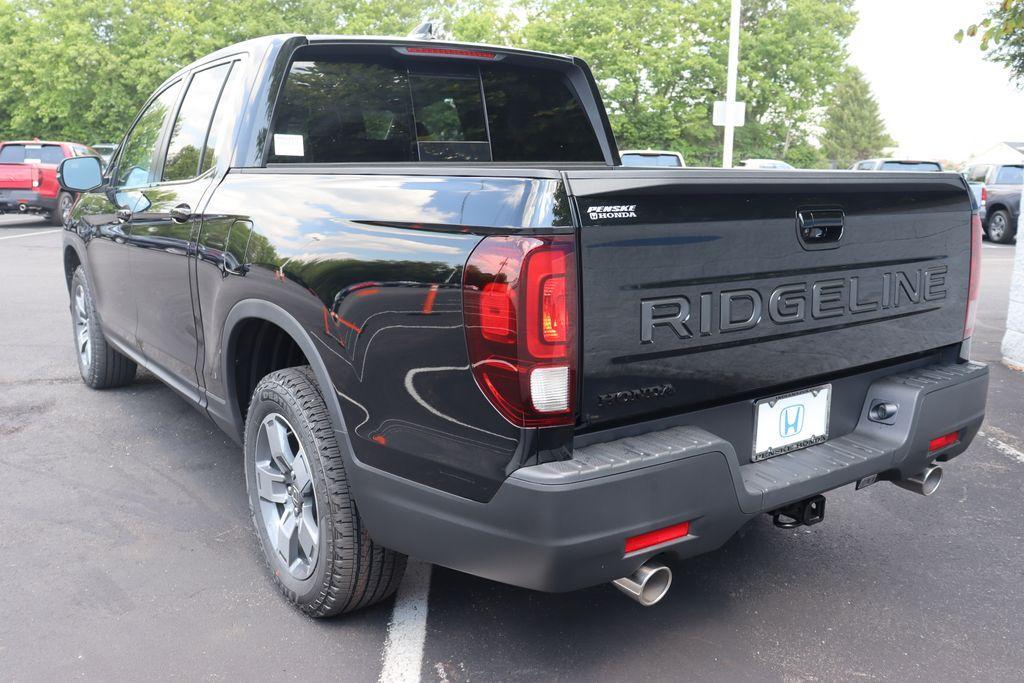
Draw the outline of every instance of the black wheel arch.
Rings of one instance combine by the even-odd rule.
[[[231,309],[225,319],[223,331],[223,352],[221,356],[221,371],[226,393],[224,411],[228,413],[231,426],[231,435],[240,442],[244,433],[244,418],[236,384],[237,367],[235,361],[239,346],[240,334],[248,321],[261,320],[273,324],[285,332],[303,354],[313,373],[323,396],[335,430],[338,434],[343,453],[347,461],[351,460],[352,450],[338,396],[325,364],[313,340],[299,322],[283,308],[269,301],[257,299],[248,299],[237,302]]]

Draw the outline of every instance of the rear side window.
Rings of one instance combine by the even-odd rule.
[[[189,179],[198,175],[202,156],[214,112],[220,97],[225,80],[231,65],[227,63],[197,72],[191,80],[174,123],[162,175],[164,181],[177,181]]]
[[[994,184],[1013,184],[1017,185],[1024,184],[1024,166],[1004,166],[999,170]]]
[[[19,163],[42,164],[58,164],[64,159],[64,151],[60,145],[7,144],[0,148],[0,163]]]
[[[407,162],[420,161],[603,161],[603,155],[595,132],[567,78],[556,71],[531,67],[395,58],[371,59],[318,59],[293,63],[279,99],[268,162],[279,163]]]

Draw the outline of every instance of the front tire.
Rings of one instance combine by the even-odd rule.
[[[986,231],[990,240],[996,243],[1005,244],[1012,241],[1014,236],[1014,229],[1011,222],[1009,213],[1005,210],[1000,209],[990,214],[988,218]]]
[[[76,351],[80,373],[86,385],[94,389],[105,389],[126,385],[134,379],[137,369],[134,362],[110,346],[106,340],[96,313],[95,300],[83,267],[79,265],[74,271],[71,282],[71,314]]]
[[[407,557],[375,544],[364,528],[350,489],[340,451],[326,405],[311,370],[307,366],[276,371],[263,378],[256,387],[247,413],[244,445],[246,482],[252,520],[272,576],[288,600],[311,617],[327,617],[350,612],[383,600],[395,592],[403,574]]]

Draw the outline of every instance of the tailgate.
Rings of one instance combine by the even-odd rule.
[[[824,382],[831,376],[959,342],[963,338],[970,264],[970,199],[962,178],[951,174],[605,169],[565,173],[580,219],[582,328],[580,416],[585,424],[654,417],[743,398],[755,398]]]
[[[29,164],[11,163],[0,164],[0,189],[18,189],[31,190],[33,187],[33,181],[38,178],[38,172],[34,165]]]

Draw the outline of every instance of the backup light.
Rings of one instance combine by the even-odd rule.
[[[479,387],[495,408],[513,424],[525,427],[539,427],[574,424],[576,356],[575,327],[577,301],[574,240],[572,234],[540,237],[488,236],[480,242],[467,261],[463,281],[463,304],[467,344],[473,373]]]

